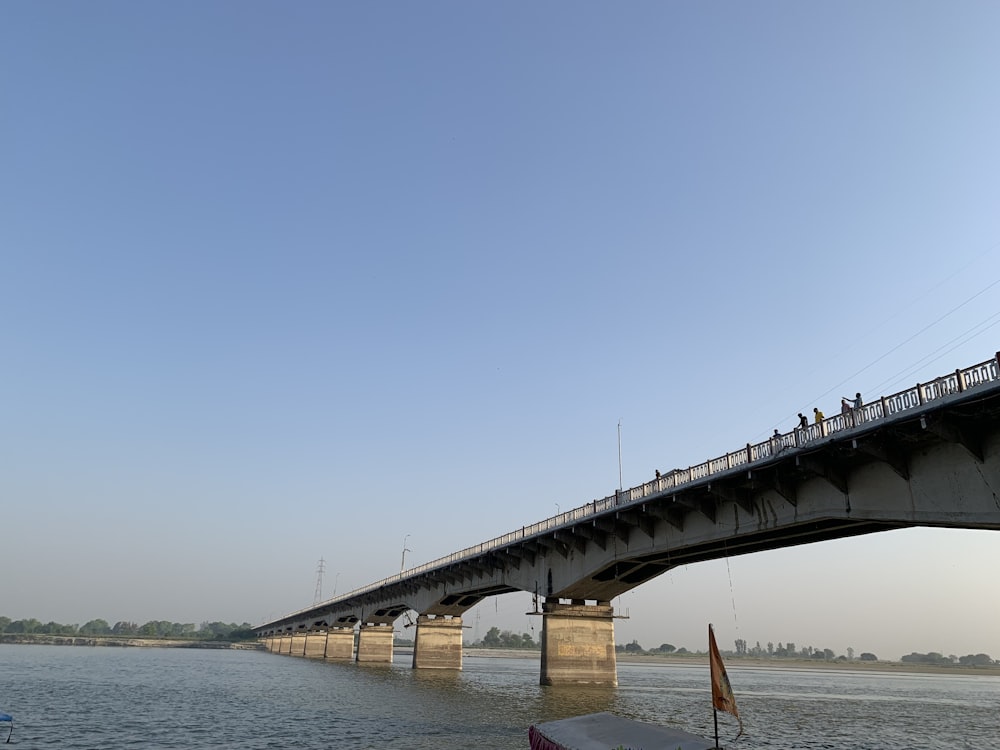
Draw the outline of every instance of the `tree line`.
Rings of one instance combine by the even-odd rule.
[[[856,656],[854,649],[849,647],[845,654],[837,655],[832,649],[809,646],[798,649],[794,642],[778,643],[769,642],[763,647],[759,641],[751,647],[745,639],[735,639],[735,649],[730,651],[719,649],[723,656],[767,659],[771,658],[806,659],[830,661],[878,661],[878,657],[872,652],[862,652]],[[947,666],[951,665],[974,666],[989,666],[1000,663],[984,653],[961,656],[953,655],[945,656],[935,652],[924,654],[915,652],[901,658],[900,662]],[[637,654],[704,654],[705,652],[690,652],[684,647],[679,648],[669,643],[664,643],[655,648],[645,649],[634,639],[630,644],[616,644],[616,651]]]
[[[468,644],[472,648],[480,647],[485,648],[529,649],[540,650],[540,643],[536,642],[531,634],[526,632],[518,634],[508,630],[501,631],[498,627],[491,627],[482,639]]]
[[[130,621],[118,621],[113,625],[103,619],[95,619],[83,624],[62,624],[54,622],[43,623],[33,618],[16,620],[0,615],[0,634],[25,634],[94,637],[121,637],[192,640],[252,640],[257,637],[249,623],[202,622],[198,627],[192,623],[180,623],[165,621],[149,621],[141,625]]]

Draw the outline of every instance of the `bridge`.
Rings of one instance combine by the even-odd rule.
[[[612,599],[677,566],[731,556],[912,526],[1000,529],[1000,352],[992,358],[822,420],[663,476],[406,571],[253,628],[273,653],[334,660],[383,663],[392,661],[393,622],[411,610],[417,613],[412,667],[420,669],[462,669],[462,615],[485,598],[517,591],[532,592],[541,602],[541,684],[617,684]]]

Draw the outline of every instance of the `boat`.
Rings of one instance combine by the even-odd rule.
[[[624,718],[605,712],[595,713],[531,725],[528,730],[530,750],[631,750],[708,750],[719,749],[718,710],[732,714],[739,722],[739,737],[743,732],[743,725],[737,709],[731,685],[715,640],[713,626],[708,626],[711,689],[715,735],[712,741],[682,730]]]
[[[10,743],[10,739],[12,735],[13,727],[13,718],[11,715],[1,712],[0,713],[0,722],[10,722],[10,729],[6,743]]]
[[[716,747],[715,742],[679,729],[670,728],[620,717],[606,712],[601,712],[531,725],[528,732],[531,750],[616,750],[620,748],[638,750],[708,750]]]

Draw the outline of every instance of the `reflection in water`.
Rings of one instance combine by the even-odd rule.
[[[535,721],[550,721],[577,715],[614,710],[617,700],[617,689],[610,687],[580,686],[546,686],[541,688],[541,699],[539,703],[539,718]]]

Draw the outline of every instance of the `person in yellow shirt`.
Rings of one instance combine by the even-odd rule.
[[[817,424],[821,423],[824,419],[824,414],[818,408],[814,408],[814,422]]]

